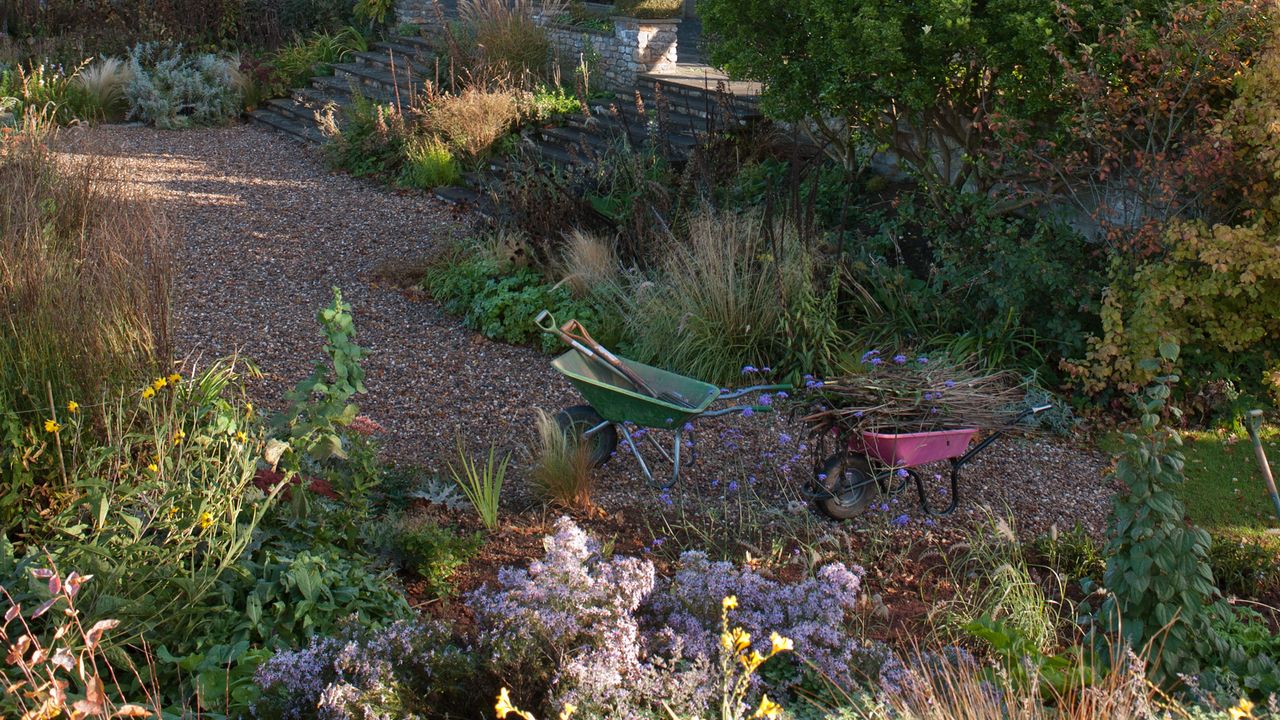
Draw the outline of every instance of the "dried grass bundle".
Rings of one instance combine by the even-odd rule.
[[[992,429],[1005,427],[1022,406],[1025,394],[1017,377],[1009,373],[983,373],[972,364],[951,362],[946,359],[900,354],[886,358],[876,349],[865,354],[862,359],[863,372],[823,382],[811,382],[803,398],[816,409],[803,418],[816,431],[836,430],[842,433],[864,431],[903,433],[967,428]]]

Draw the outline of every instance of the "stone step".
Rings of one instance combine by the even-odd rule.
[[[433,57],[427,62],[414,59],[412,56],[382,51],[371,51],[367,52],[355,53],[351,56],[354,63],[365,66],[384,73],[389,77],[394,63],[395,72],[397,79],[411,78],[418,80],[422,78],[433,78],[436,72]]]
[[[313,126],[309,126],[291,117],[287,117],[278,113],[274,109],[261,108],[249,114],[251,121],[274,129],[304,143],[316,145],[323,144],[325,137]]]
[[[368,88],[380,92],[386,100],[394,100],[398,89],[400,102],[407,105],[421,88],[420,78],[413,76],[402,76],[397,74],[394,78],[389,71],[357,63],[345,63],[334,66],[334,78],[348,85],[353,82],[364,88]]]

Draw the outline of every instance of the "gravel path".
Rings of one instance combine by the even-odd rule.
[[[84,132],[85,147],[119,156],[130,176],[162,201],[179,241],[174,293],[175,346],[180,357],[211,358],[238,352],[258,364],[266,376],[253,390],[264,407],[278,407],[283,392],[310,372],[313,363],[324,355],[314,313],[331,301],[331,287],[337,286],[354,309],[358,342],[371,351],[366,365],[368,394],[356,399],[362,411],[386,429],[387,453],[395,459],[438,469],[455,456],[456,432],[461,431],[472,447],[483,447],[491,438],[506,444],[520,421],[529,421],[533,406],[558,407],[569,395],[540,353],[486,341],[413,291],[400,288],[394,281],[468,232],[468,219],[449,205],[419,193],[401,193],[328,170],[318,151],[252,125],[179,133],[132,126],[106,126]]]
[[[492,443],[515,450],[529,444],[535,406],[551,410],[580,401],[538,352],[487,341],[397,279],[414,277],[416,267],[468,232],[468,218],[446,204],[418,193],[402,193],[329,171],[317,151],[253,126],[173,133],[143,127],[111,126],[73,132],[70,146],[117,156],[134,180],[163,202],[179,241],[174,305],[176,346],[180,355],[197,360],[239,352],[259,365],[266,377],[251,389],[265,407],[278,406],[283,391],[305,376],[322,353],[314,312],[330,301],[330,287],[337,285],[355,309],[359,343],[372,351],[366,364],[368,395],[358,399],[363,412],[385,428],[388,457],[439,472],[456,456],[456,436],[460,431],[474,452]],[[699,462],[669,497],[645,486],[633,458],[618,457],[599,474],[597,495],[602,508],[659,508],[666,503],[732,504],[732,494],[751,487],[775,513],[805,512],[793,488],[810,469],[802,431],[781,418],[737,417],[700,422],[696,438]],[[1095,531],[1101,527],[1113,485],[1104,476],[1106,458],[1059,440],[999,442],[964,471],[962,511],[941,524],[967,523],[981,514],[978,503],[1013,511],[1026,534],[1080,522]],[[530,498],[518,466],[511,499],[519,507]]]

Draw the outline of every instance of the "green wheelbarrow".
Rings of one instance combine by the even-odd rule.
[[[551,365],[576,388],[588,404],[564,408],[555,417],[557,424],[568,434],[586,444],[593,466],[603,465],[615,454],[620,429],[647,480],[660,489],[668,489],[678,482],[682,466],[682,446],[691,434],[694,420],[740,413],[768,412],[774,409],[766,404],[740,405],[711,409],[715,403],[735,399],[753,393],[791,390],[793,386],[784,384],[760,385],[724,391],[714,385],[615,356],[610,357],[625,366],[626,376],[598,358],[599,346],[586,351],[575,344],[574,348],[554,359]],[[669,480],[658,482],[640,449],[641,439],[645,439],[674,467]],[[649,430],[670,431],[674,437],[669,451],[653,438]],[[554,332],[554,318],[549,327],[541,322],[550,315],[543,314],[538,317],[539,326],[548,332]],[[686,465],[693,465],[697,456],[692,452]],[[643,429],[633,433],[632,425]],[[636,381],[625,378],[631,375],[637,376]]]

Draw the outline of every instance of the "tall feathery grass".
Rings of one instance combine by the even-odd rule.
[[[101,156],[56,153],[49,145],[56,140],[55,131],[31,121],[23,129],[0,138],[0,187],[5,188],[0,208],[0,386],[12,393],[10,401],[17,410],[48,410],[50,392],[67,399],[97,397],[102,386],[127,381],[169,357],[170,244],[165,224],[157,209],[125,182],[122,169]]]
[[[680,373],[715,383],[728,383],[740,377],[742,367],[749,365],[764,366],[780,360],[786,352],[786,307],[796,304],[812,283],[812,257],[793,231],[779,223],[770,242],[764,219],[758,214],[711,213],[691,218],[686,240],[668,245],[655,273],[632,274],[615,293],[633,341],[627,352],[640,362],[657,362]]]

